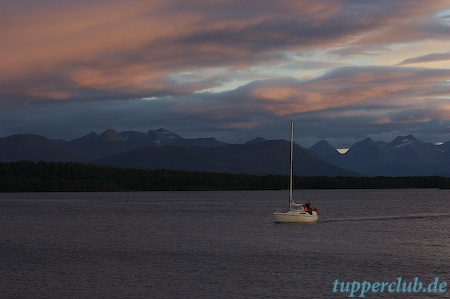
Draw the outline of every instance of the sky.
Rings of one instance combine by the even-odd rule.
[[[108,129],[145,132],[162,127],[185,138],[214,137],[224,142],[241,143],[257,137],[269,139],[288,139],[290,120],[295,121],[295,141],[306,147],[325,139],[335,147],[344,148],[368,137],[376,141],[392,141],[396,136],[413,135],[421,140],[434,143],[450,141],[450,3],[446,0],[412,0],[404,1],[382,0],[313,0],[271,1],[265,0],[126,0],[18,0],[0,2],[0,137],[25,133],[42,135],[49,138],[71,140],[93,132],[100,133]]]

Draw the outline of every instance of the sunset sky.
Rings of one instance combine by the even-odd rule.
[[[125,1],[109,0],[19,0],[0,2],[0,138],[24,132],[68,140],[108,129],[119,131],[131,130],[144,132],[162,127],[186,138],[213,137],[226,142],[244,142],[259,136],[268,139],[288,139],[290,119],[296,121],[296,141],[305,147],[323,139],[338,147],[346,147],[368,136],[374,140],[391,141],[397,136],[412,134],[423,141],[436,142],[450,141],[450,2],[446,0],[325,1],[207,0],[129,0]]]

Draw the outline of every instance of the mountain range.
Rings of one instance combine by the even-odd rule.
[[[443,176],[450,177],[450,141],[440,145],[436,145],[432,143],[420,141],[412,135],[407,136],[399,136],[389,143],[378,141],[376,142],[369,138],[367,138],[354,144],[345,154],[340,154],[327,142],[322,140],[311,147],[309,151],[314,153],[315,156],[333,165],[370,176]]]
[[[87,163],[125,168],[156,169],[175,169],[179,170],[238,173],[261,175],[279,174],[287,175],[289,166],[289,142],[285,140],[268,140],[261,138],[256,138],[243,144],[230,144],[211,138],[201,138],[187,139],[161,128],[157,130],[150,130],[146,133],[131,131],[118,132],[109,129],[100,134],[92,132],[86,136],[68,141],[62,140],[52,140],[42,136],[29,134],[19,134],[0,138],[0,162],[11,162],[23,160],[50,162],[54,161]],[[376,142],[368,138],[354,144],[345,154],[341,154],[326,141],[322,140],[309,148],[304,148],[295,143],[294,174],[304,176],[430,176],[435,175],[450,176],[450,142],[438,145],[421,141],[410,135],[408,136],[399,136],[390,143]]]

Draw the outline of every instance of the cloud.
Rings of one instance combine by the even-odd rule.
[[[131,0],[126,2],[115,0],[43,1],[25,1],[5,2],[0,13],[0,58],[0,135],[30,130],[55,137],[78,137],[85,132],[110,128],[144,130],[162,127],[190,136],[201,134],[241,140],[252,134],[263,134],[274,138],[286,118],[305,119],[305,138],[350,138],[370,133],[382,135],[392,133],[426,124],[435,125],[449,121],[449,110],[446,102],[450,95],[449,85],[450,71],[443,67],[427,68],[410,66],[417,63],[449,60],[448,45],[444,43],[431,53],[415,52],[418,44],[432,39],[437,45],[449,35],[448,1],[333,1],[329,0],[275,1],[217,1],[195,0],[187,2],[179,0],[157,1]],[[72,133],[62,130],[62,122]]]
[[[346,4],[333,1],[288,1],[281,3],[266,1],[239,3],[239,13],[235,13],[237,1],[197,1],[190,3],[175,1],[139,1],[135,0],[124,5],[122,1],[66,2],[55,4],[49,1],[43,1],[42,5],[27,7],[11,4],[3,11],[1,35],[8,46],[2,53],[5,62],[0,69],[0,86],[10,94],[21,94],[32,99],[68,99],[79,96],[85,97],[84,90],[103,91],[107,94],[115,92],[133,95],[190,92],[218,85],[180,85],[166,78],[172,73],[212,67],[225,67],[229,69],[241,69],[278,60],[279,51],[297,51],[314,50],[338,44],[348,44],[333,52],[342,54],[356,49],[360,53],[373,51],[377,52],[376,48],[360,50],[368,44],[398,42],[406,34],[426,34],[428,30],[419,26],[419,30],[408,30],[410,24],[398,20],[399,14],[407,20],[418,17],[422,19],[430,13],[443,6],[440,2],[428,5],[415,1],[413,5],[389,4],[381,0],[379,5],[363,4],[350,2]],[[48,77],[45,83],[37,83],[36,78]],[[395,28],[387,31],[383,24],[388,24]],[[378,45],[379,49],[386,49],[386,45]],[[17,82],[15,88],[10,81]],[[355,36],[361,37],[354,42]]]
[[[446,52],[448,53],[433,53],[425,55],[406,59],[399,63],[399,65],[404,65],[417,63],[432,62],[450,60],[450,52]]]

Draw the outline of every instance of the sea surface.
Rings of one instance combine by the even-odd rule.
[[[405,281],[411,281],[416,277],[426,285],[438,277],[440,282],[450,283],[450,190],[420,189],[401,190],[294,190],[298,202],[308,201],[319,209],[319,221],[315,224],[276,224],[272,213],[273,209],[287,206],[289,191],[157,192],[74,193],[0,193],[0,298],[348,298],[348,293],[333,292],[333,284],[337,278],[341,282],[392,282],[400,277]],[[366,293],[366,298],[450,298],[450,285],[444,293]]]

